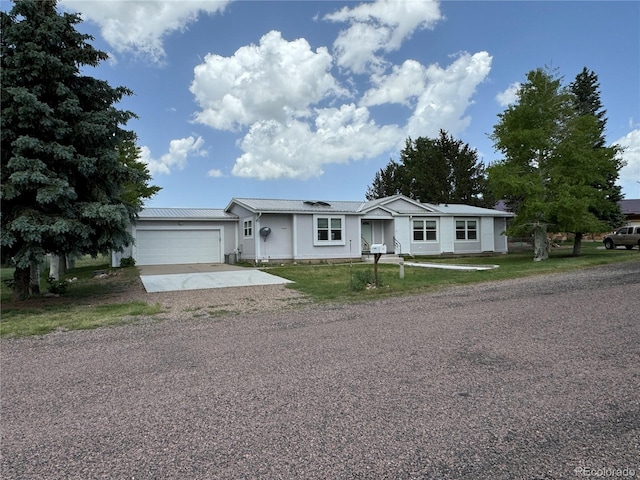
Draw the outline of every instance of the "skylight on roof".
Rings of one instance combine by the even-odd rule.
[[[330,207],[331,205],[332,204],[322,201],[304,201],[303,203],[306,205],[316,207]]]

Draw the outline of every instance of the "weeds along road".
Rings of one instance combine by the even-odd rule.
[[[434,478],[551,479],[578,478],[618,471],[640,475],[640,261],[565,274],[454,288],[439,293],[354,305],[324,305],[271,314],[163,321],[80,332],[68,332],[1,342],[2,479],[180,478],[185,479],[377,479]]]

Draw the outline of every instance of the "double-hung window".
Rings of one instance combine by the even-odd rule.
[[[252,219],[248,219],[243,221],[243,237],[246,238],[252,238],[253,236],[253,221]]]
[[[437,220],[413,220],[413,242],[424,242],[437,241]]]
[[[342,216],[323,216],[319,215],[314,217],[315,245],[345,245],[344,234],[344,224],[345,218]]]
[[[477,220],[456,220],[456,240],[460,241],[469,240],[478,240],[478,229]]]

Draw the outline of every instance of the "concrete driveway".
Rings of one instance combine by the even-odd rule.
[[[180,265],[139,266],[141,280],[148,293],[219,288],[265,285],[293,283],[291,281],[256,269],[223,264],[184,264]]]

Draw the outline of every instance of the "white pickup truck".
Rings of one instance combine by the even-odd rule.
[[[606,249],[614,249],[618,246],[624,246],[628,249],[631,249],[635,246],[640,247],[640,226],[626,226],[618,229],[616,232],[606,235],[603,240]]]

